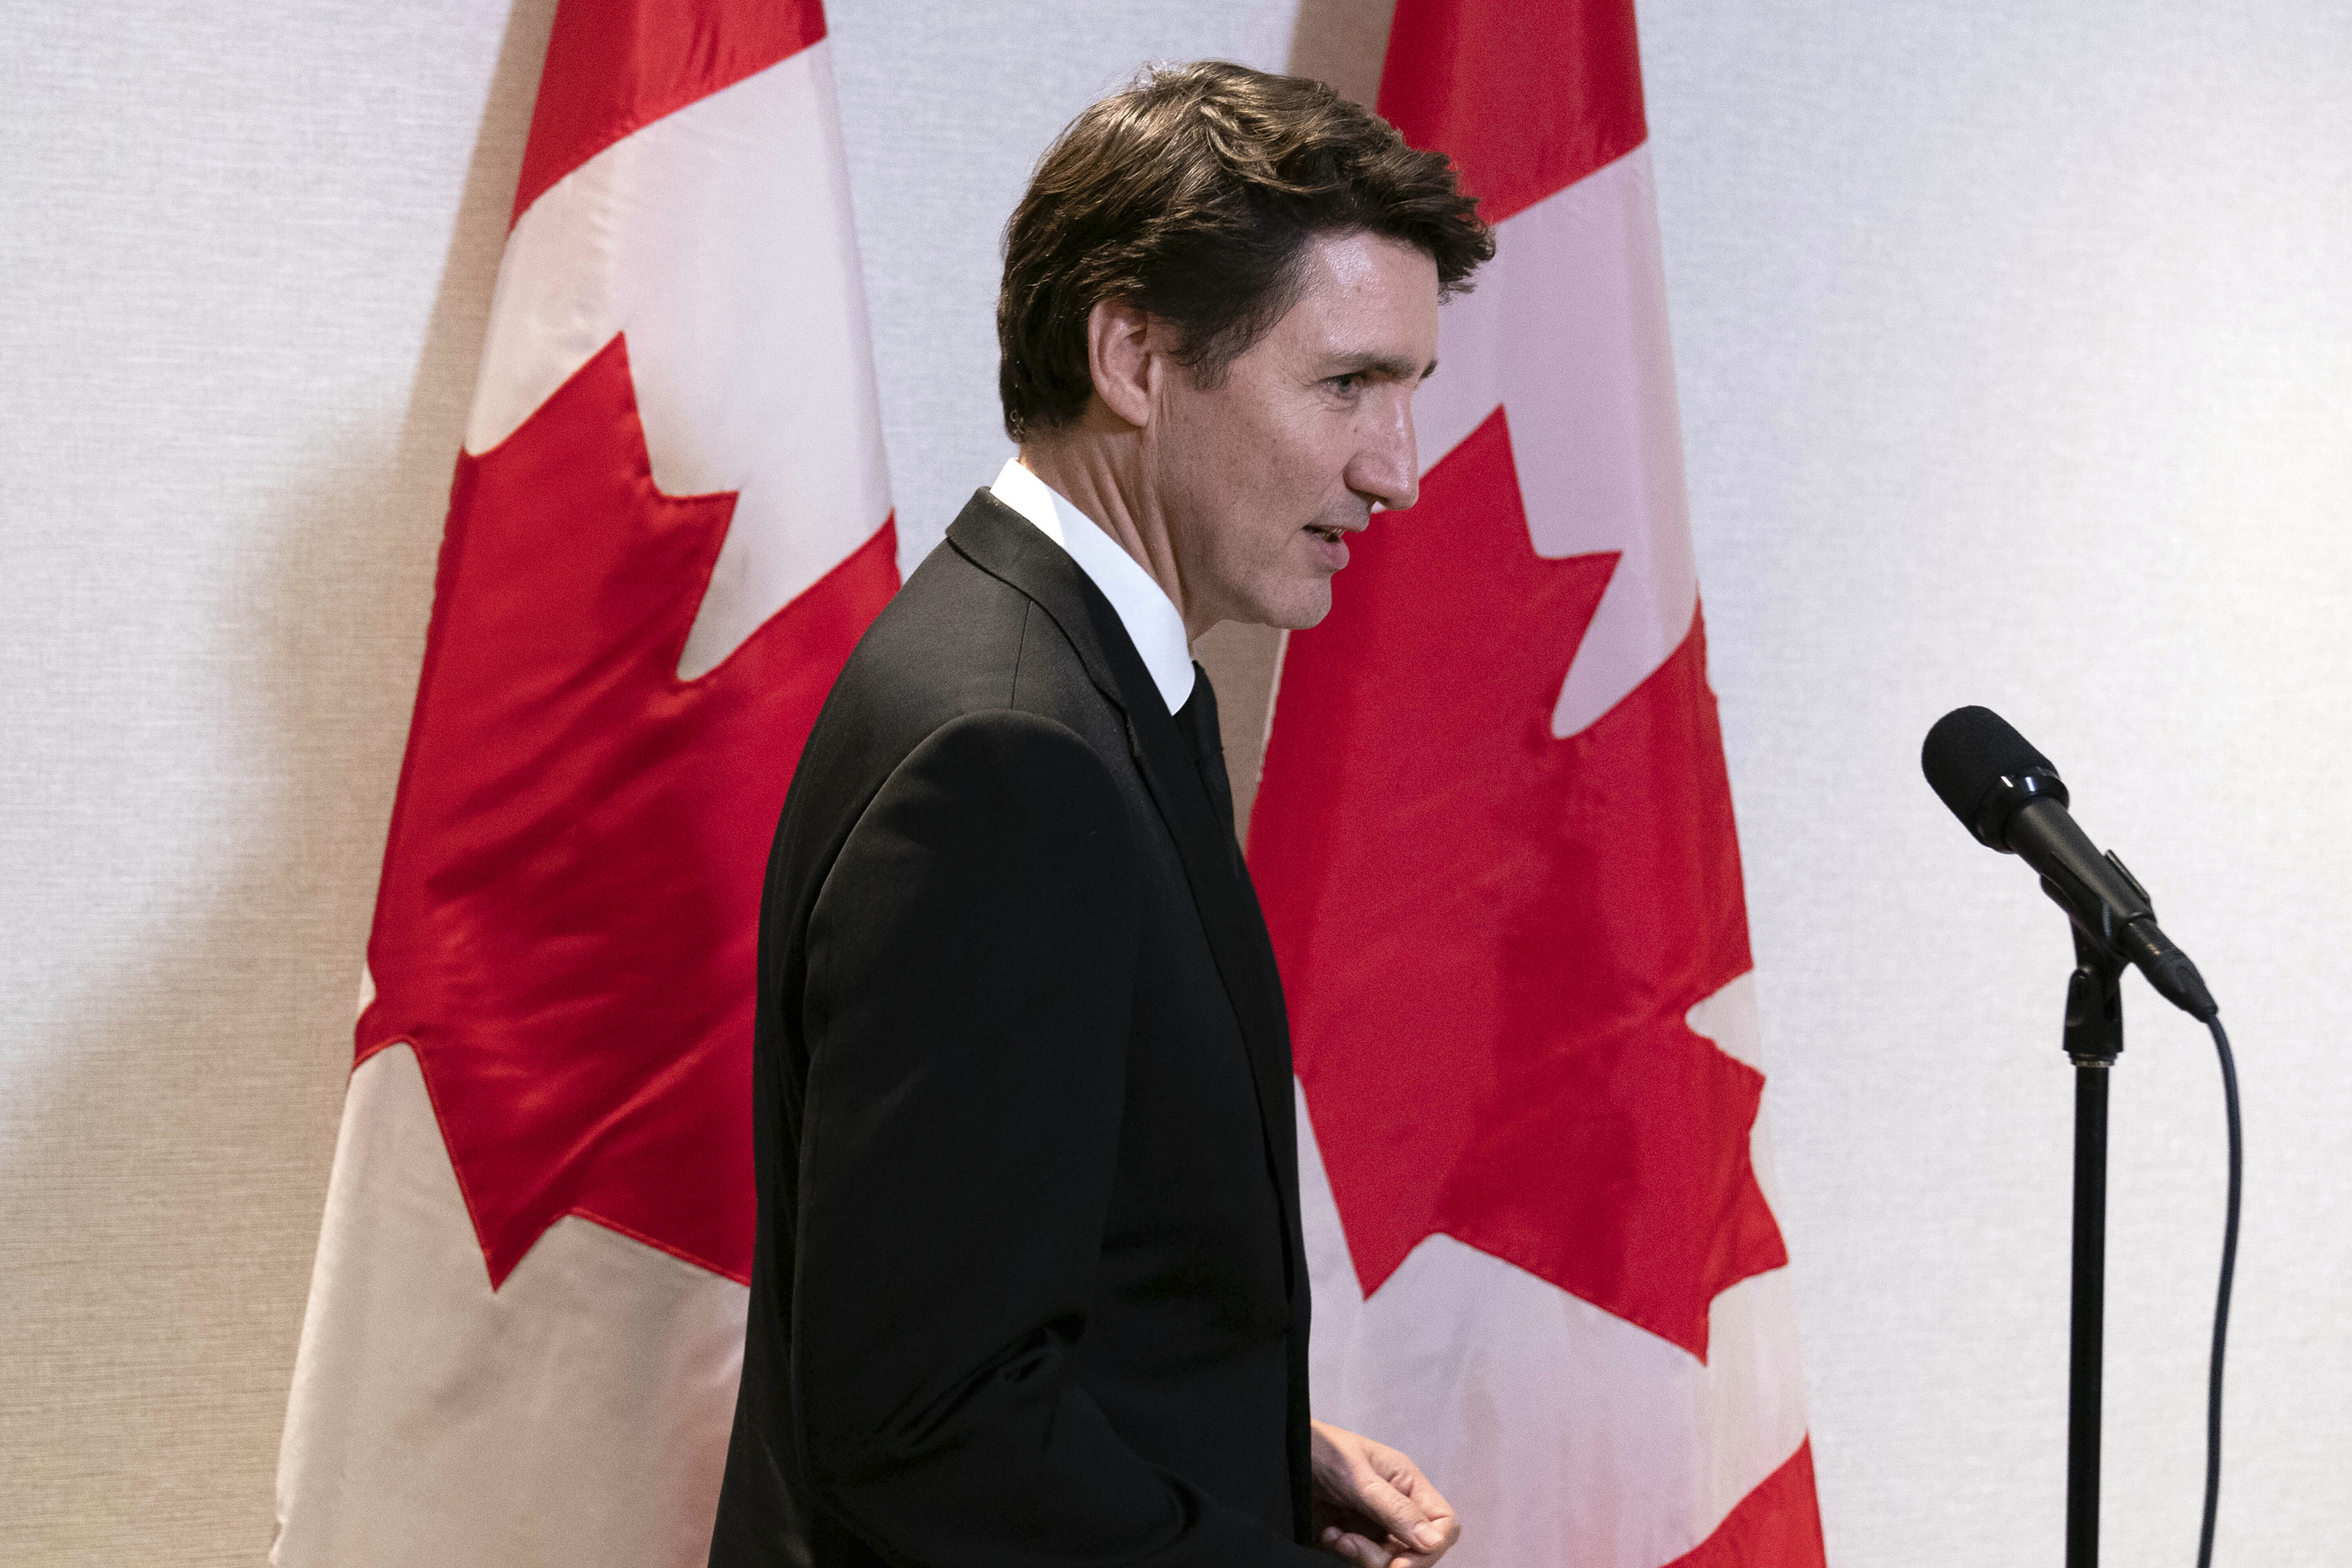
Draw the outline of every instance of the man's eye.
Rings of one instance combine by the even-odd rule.
[[[1360,373],[1350,373],[1330,378],[1328,384],[1336,390],[1344,394],[1352,393],[1360,388],[1364,379]]]

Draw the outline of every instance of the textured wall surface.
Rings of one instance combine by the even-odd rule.
[[[1699,563],[1747,863],[1788,1229],[1799,1276],[1832,1555],[1849,1564],[2055,1561],[2063,1520],[2071,1073],[2056,1048],[2069,938],[2021,865],[1976,847],[1918,779],[1917,745],[1934,718],[1965,701],[2001,710],[2060,765],[2088,830],[2124,854],[2221,997],[2241,1058],[2249,1154],[2220,1562],[2352,1562],[2352,1061],[2340,1049],[2352,748],[2352,8],[2336,5],[2028,6],[1647,6],[1651,112]],[[2116,1071],[2108,1289],[2107,1557],[2119,1563],[2192,1561],[2201,1484],[2202,1368],[2221,1216],[2222,1114],[2210,1044],[2134,978],[2126,993],[2129,1050]]]
[[[252,1563],[268,1545],[275,1454],[346,1069],[361,953],[425,624],[438,533],[551,5],[393,7],[341,2],[304,6],[10,6],[0,89],[0,453],[5,453],[0,878],[0,1559],[14,1563]]]
[[[2339,4],[1772,6],[1664,0],[1643,10],[1655,156],[1700,564],[1748,862],[1787,1230],[1798,1259],[1823,1502],[1836,1562],[1954,1565],[2054,1556],[2062,1501],[2068,1090],[2055,1040],[2066,939],[2021,868],[1972,847],[1916,779],[1918,736],[1949,705],[1990,702],[2054,755],[2094,834],[2123,849],[2225,1002],[2245,1068],[2249,1194],[2221,1560],[2242,1564],[2352,1560],[2352,1068],[2335,1047],[2336,955],[2352,942],[2352,822],[2336,773],[2352,756],[2352,10]],[[356,973],[425,622],[435,549],[551,3],[171,6],[14,5],[0,79],[0,1560],[68,1563],[255,1562],[269,1540],[269,1480],[341,1096]],[[1147,58],[1315,58],[1360,74],[1379,5],[1193,0],[1148,8],[989,3],[838,5],[834,31],[901,528],[925,544],[1000,460],[991,322],[997,231],[1038,151],[1070,113]],[[2221,1124],[2210,1047],[2133,982],[2131,1049],[2117,1071],[2110,1307],[2109,1551],[2116,1562],[2185,1557],[2194,1539],[2204,1337],[2220,1215]]]

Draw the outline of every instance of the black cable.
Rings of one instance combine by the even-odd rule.
[[[2210,1568],[2215,1531],[2220,1488],[2224,1352],[2239,1228],[2242,1156],[2239,1096],[2232,1054],[2225,1032],[2217,1016],[2207,1020],[2216,1046],[2224,1087],[2228,1139],[2228,1184],[2223,1246],[2215,1311],[2209,1376],[2206,1482],[2198,1568]]]

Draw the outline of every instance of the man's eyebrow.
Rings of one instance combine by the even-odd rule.
[[[1331,363],[1333,375],[1370,374],[1392,381],[1416,381],[1425,379],[1436,370],[1437,362],[1433,359],[1418,368],[1410,360],[1371,353],[1339,355]]]

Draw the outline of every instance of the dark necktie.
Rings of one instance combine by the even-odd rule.
[[[1175,722],[1188,747],[1232,851],[1238,858],[1234,803],[1223,748],[1214,691],[1205,670],[1195,661],[1195,679],[1191,695],[1174,715]]]

